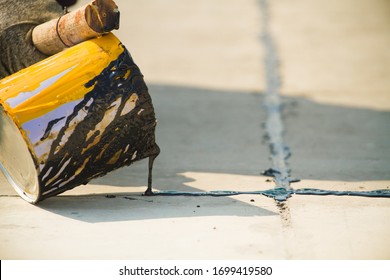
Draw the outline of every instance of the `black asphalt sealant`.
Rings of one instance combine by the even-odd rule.
[[[377,190],[369,191],[338,191],[324,190],[312,188],[306,188],[293,190],[293,189],[286,190],[285,188],[276,188],[262,191],[238,191],[220,190],[204,192],[190,192],[169,190],[165,191],[160,191],[154,192],[154,195],[165,196],[207,196],[220,197],[224,196],[245,195],[263,195],[274,199],[281,202],[285,200],[284,198],[293,195],[319,195],[350,196],[379,197],[390,197],[390,190],[386,189]]]

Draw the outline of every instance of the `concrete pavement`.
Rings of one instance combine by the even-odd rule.
[[[264,62],[265,49],[262,40],[262,4],[268,3],[268,25],[279,59],[280,91],[283,108],[284,142],[293,154],[287,161],[292,176],[302,180],[290,187],[358,191],[390,188],[390,54],[387,47],[390,43],[390,4],[384,0],[339,1],[309,0],[288,1],[224,0],[136,0],[132,1],[116,0],[121,12],[121,29],[115,33],[128,48],[144,75],[152,97],[158,121],[157,141],[162,151],[155,164],[154,183],[156,189],[190,191],[229,190],[247,191],[272,189],[276,184],[259,172],[273,167],[263,125],[267,118],[264,102],[267,72]],[[34,206],[17,197],[4,178],[0,176],[0,259],[390,259],[390,200],[386,198],[320,196],[293,196],[282,206],[266,196],[244,195],[228,197],[142,197],[147,178],[147,161],[142,161]]]

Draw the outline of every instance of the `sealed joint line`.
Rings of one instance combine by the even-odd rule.
[[[196,197],[203,196],[222,197],[226,196],[245,195],[263,195],[274,199],[278,201],[284,201],[286,196],[291,196],[292,192],[283,188],[276,188],[262,191],[233,191],[227,190],[205,191],[197,192],[177,191],[171,190],[154,192],[154,196],[198,196]]]
[[[282,117],[282,104],[279,91],[280,91],[280,76],[278,68],[279,62],[277,52],[269,28],[269,23],[268,0],[259,0],[263,27],[261,35],[262,42],[265,53],[264,61],[266,77],[266,88],[264,102],[264,106],[267,112],[267,118],[265,124],[265,128],[270,148],[273,174],[275,184],[275,189],[286,189],[285,196],[278,199],[287,200],[291,195],[292,189],[289,183],[293,181],[290,176],[291,171],[288,166],[287,160],[290,155],[290,150],[283,140],[284,128]]]
[[[368,191],[338,191],[324,190],[312,188],[305,188],[301,189],[297,189],[293,191],[294,194],[299,195],[321,195],[326,196],[324,195],[341,196],[352,196],[369,197],[386,198],[390,198],[390,190],[388,189],[383,189]]]
[[[154,192],[152,196],[189,196],[204,197],[208,196],[215,197],[219,197],[241,195],[263,195],[267,197],[275,199],[279,203],[283,203],[286,199],[292,195],[317,195],[324,196],[328,195],[335,196],[350,196],[371,197],[386,198],[390,198],[390,190],[386,189],[369,191],[338,191],[326,190],[311,188],[306,188],[293,190],[293,189],[278,188],[275,188],[262,191],[233,191],[227,190],[205,191],[194,192],[180,191],[170,190],[162,191],[158,191]]]

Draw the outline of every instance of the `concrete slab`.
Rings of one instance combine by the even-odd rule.
[[[390,105],[389,91],[390,85],[390,54],[387,47],[390,42],[390,34],[389,30],[390,22],[390,3],[385,0],[363,0],[359,1],[347,0],[342,1],[332,0],[303,0],[297,1],[279,0],[270,2],[271,26],[281,61],[280,70],[283,76],[282,90],[286,95],[303,97],[318,101],[323,104],[340,105],[357,108],[389,111]]]
[[[257,195],[243,195],[228,197],[145,197],[140,194],[146,189],[147,162],[143,161],[128,168],[123,168],[35,206],[29,204],[18,198],[0,175],[0,259],[389,259],[390,200],[385,198],[302,196],[295,195],[283,204],[277,204],[272,199]],[[269,147],[264,139],[265,132],[261,125],[267,119],[262,99],[265,88],[260,5],[256,0],[185,1],[181,0],[117,0],[122,16],[121,29],[116,33],[128,48],[144,74],[152,96],[158,119],[157,139],[162,151],[156,162],[154,180],[156,189],[191,191],[228,190],[250,191],[272,189],[275,184],[259,172],[271,167]],[[388,74],[388,55],[383,44],[388,42],[388,3],[384,1],[360,1],[358,5],[349,1],[279,1],[269,1],[271,30],[279,53],[284,109],[285,140],[293,155],[288,161],[292,176],[300,178],[301,182],[292,184],[293,188],[310,187],[334,190],[367,190],[390,188],[389,103],[390,84],[382,77]],[[364,12],[374,17],[356,17]]]

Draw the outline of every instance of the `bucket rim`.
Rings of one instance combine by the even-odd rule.
[[[0,169],[9,183],[21,198],[30,203],[34,204],[38,202],[41,196],[41,189],[39,184],[38,175],[34,161],[27,144],[19,128],[5,110],[0,103]]]

